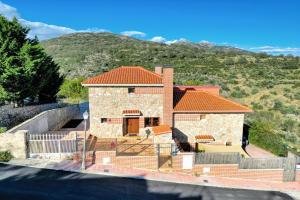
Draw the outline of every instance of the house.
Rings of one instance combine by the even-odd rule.
[[[219,95],[220,86],[178,86],[173,84],[173,68],[170,66],[159,66],[155,67],[155,72],[148,71],[142,67],[136,66],[123,66],[97,76],[85,80],[81,85],[88,87],[89,93],[90,125],[90,132],[98,137],[104,137],[108,138],[137,135],[142,136],[151,133],[155,135],[160,135],[160,130],[164,133],[171,133],[179,141],[184,142],[209,141],[220,144],[224,144],[241,145],[243,132],[244,114],[252,111],[247,107],[227,99]],[[153,133],[152,127],[160,126],[155,128]]]

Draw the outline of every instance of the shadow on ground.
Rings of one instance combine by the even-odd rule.
[[[257,191],[234,189],[230,189],[202,186],[152,181],[141,179],[124,178],[108,176],[51,170],[0,164],[0,200],[32,200],[36,199],[41,200],[62,200],[70,199],[75,200],[83,199],[87,200],[102,199],[106,200],[115,199],[128,199],[132,200],[137,199],[141,200],[166,199],[179,199],[188,200],[192,199],[203,200],[234,199],[264,199],[268,200],[293,199],[287,195],[279,192],[267,191]]]

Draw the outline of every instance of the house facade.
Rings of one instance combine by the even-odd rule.
[[[173,133],[173,137],[182,142],[194,142],[208,136],[212,138],[215,143],[240,145],[242,141],[244,114],[252,111],[244,106],[219,96],[219,86],[174,86],[173,81],[173,68],[169,66],[157,66],[154,73],[141,67],[120,67],[89,79],[82,83],[83,86],[88,87],[89,93],[90,125],[90,133],[99,137],[110,138],[114,137],[131,136],[143,136],[152,132],[153,127],[157,127],[162,126],[162,129],[158,128],[153,130],[162,130],[168,126]]]

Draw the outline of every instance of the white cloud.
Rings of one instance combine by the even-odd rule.
[[[121,34],[127,36],[131,36],[129,37],[134,36],[144,37],[147,35],[145,33],[138,31],[124,31],[122,32],[121,33]]]
[[[16,8],[15,8],[3,3],[0,0],[0,14],[4,16],[9,19],[12,19],[14,17],[19,17],[19,15]]]
[[[156,36],[151,39],[150,40],[150,41],[160,43],[165,43],[166,41],[166,39],[164,37],[160,36]]]
[[[300,48],[294,48],[288,47],[284,48],[271,46],[263,46],[259,47],[253,47],[248,49],[255,51],[256,52],[262,52],[272,54],[289,54],[300,55]]]
[[[169,45],[172,44],[184,42],[188,42],[188,40],[184,38],[179,38],[181,39],[177,39],[164,42]]]
[[[70,28],[61,26],[51,25],[41,22],[34,22],[21,18],[16,8],[10,6],[0,1],[0,14],[4,16],[9,19],[12,19],[15,15],[18,19],[22,25],[30,28],[30,32],[28,33],[28,37],[32,38],[36,36],[38,36],[39,40],[43,40],[52,38],[60,36],[66,34],[78,32],[109,32],[108,30],[104,29],[96,28],[92,28],[81,30],[77,30]]]

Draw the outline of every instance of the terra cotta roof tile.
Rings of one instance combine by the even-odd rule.
[[[178,90],[174,90],[174,112],[191,112],[214,113],[243,113],[252,112],[252,110],[245,106],[239,104],[230,100],[224,98],[220,96],[209,93],[204,91],[198,90],[188,90],[182,91]]]
[[[138,66],[124,66],[117,68],[105,73],[99,75],[88,79],[82,82],[83,85],[87,85],[108,84],[162,84],[162,77],[159,75],[153,72],[147,70],[142,67]]]

